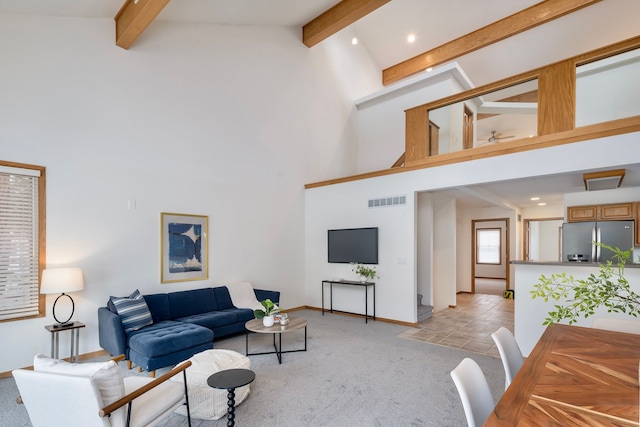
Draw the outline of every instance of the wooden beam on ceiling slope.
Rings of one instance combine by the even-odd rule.
[[[116,31],[116,45],[125,49],[128,49],[158,15],[169,2],[171,0],[126,0],[125,2],[115,17]]]
[[[303,42],[307,47],[311,47],[317,44],[363,17],[377,9],[392,0],[342,0],[342,1],[326,11],[303,26]]]
[[[545,0],[528,8],[486,26],[447,43],[383,70],[382,82],[385,86],[430,68],[444,63],[535,27],[596,3],[603,0]]]

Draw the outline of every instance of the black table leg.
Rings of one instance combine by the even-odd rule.
[[[227,422],[227,426],[229,427],[233,427],[235,424],[234,417],[235,419],[234,407],[235,409],[235,388],[231,388],[227,389],[228,393],[227,397],[228,399]]]

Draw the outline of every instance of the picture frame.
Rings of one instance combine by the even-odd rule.
[[[208,279],[208,216],[161,212],[161,283],[167,283]]]

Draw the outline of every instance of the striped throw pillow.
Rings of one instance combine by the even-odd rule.
[[[127,333],[141,328],[145,326],[153,324],[153,320],[151,314],[144,298],[137,289],[128,297],[115,297],[111,296],[110,300],[116,308],[116,312],[120,317],[124,329]]]

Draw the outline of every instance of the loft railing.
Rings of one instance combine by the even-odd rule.
[[[588,139],[603,136],[602,132],[611,135],[639,130],[624,119],[635,118],[631,124],[640,122],[640,36],[512,77],[406,110],[406,138],[404,167],[428,166],[437,163],[468,160],[474,156],[497,155],[555,145],[552,141],[557,138],[557,144],[575,142],[575,138]]]

